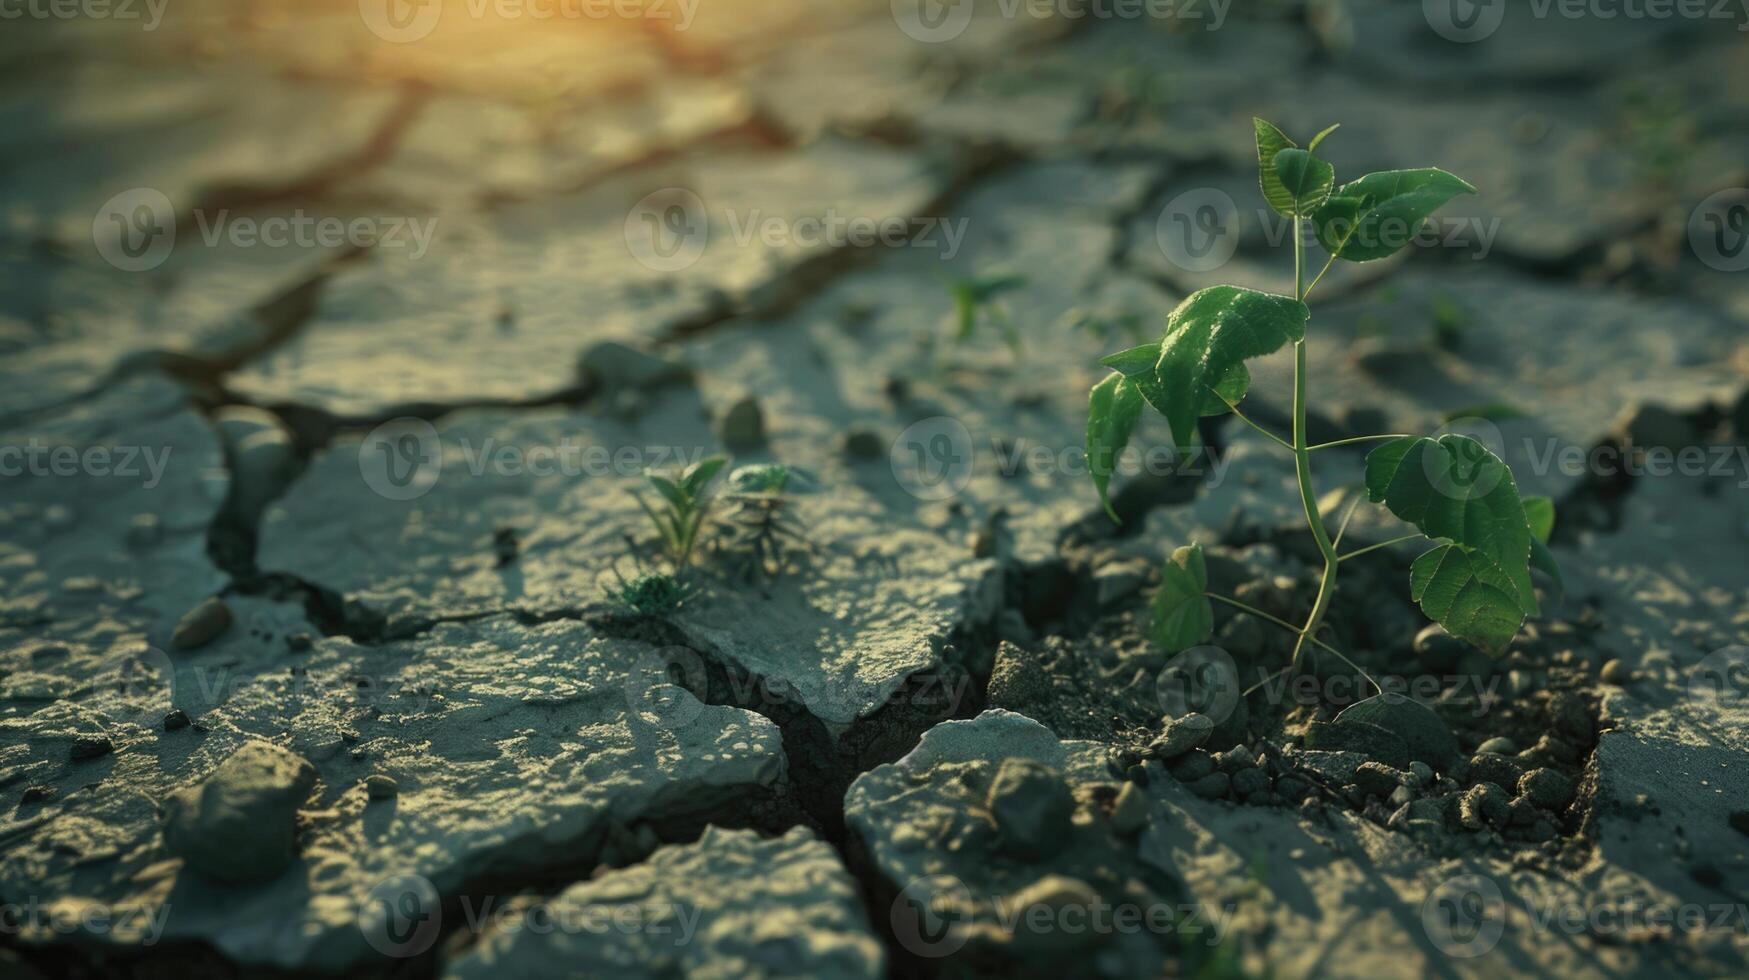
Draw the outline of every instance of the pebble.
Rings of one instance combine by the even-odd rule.
[[[229,629],[233,621],[232,611],[222,598],[214,597],[207,599],[183,616],[174,628],[172,636],[172,647],[181,650],[191,650],[206,645]]]
[[[1519,750],[1518,746],[1510,739],[1503,736],[1496,736],[1485,741],[1477,748],[1477,752],[1482,754],[1509,755],[1515,755]]]
[[[176,792],[166,801],[163,831],[166,848],[183,859],[188,869],[207,878],[228,883],[260,882],[278,875],[295,858],[297,812],[316,782],[316,772],[309,762],[282,747],[253,740],[241,746],[200,783]]]
[[[1193,782],[1216,771],[1215,763],[1212,756],[1200,750],[1193,750],[1168,763],[1167,768],[1174,778],[1185,783]]]
[[[21,805],[43,802],[53,797],[57,791],[53,787],[44,785],[33,785],[27,787],[22,794],[20,800]]]
[[[756,396],[744,395],[731,404],[722,417],[719,426],[719,436],[724,446],[732,451],[744,451],[757,448],[765,443],[765,422],[762,410]]]
[[[843,452],[848,458],[866,460],[885,458],[888,454],[889,441],[873,430],[860,428],[847,431],[843,441]]]
[[[1188,789],[1197,796],[1207,799],[1219,799],[1227,796],[1231,787],[1230,775],[1217,771],[1207,775],[1188,784]]]
[[[1215,755],[1215,759],[1217,768],[1231,775],[1240,771],[1257,767],[1259,761],[1249,748],[1243,745],[1239,745]]]
[[[175,731],[188,726],[190,722],[188,715],[181,709],[173,708],[164,716],[163,726],[166,731]]]
[[[1120,836],[1131,836],[1141,831],[1149,822],[1150,808],[1144,791],[1133,782],[1126,782],[1118,792],[1111,809],[1110,820],[1113,831]]]
[[[83,761],[98,758],[114,752],[114,744],[107,736],[97,735],[82,735],[74,738],[69,751],[70,758],[74,761]]]
[[[1200,713],[1189,713],[1180,718],[1166,720],[1164,732],[1148,746],[1149,754],[1161,759],[1170,759],[1203,745],[1211,735],[1215,727],[1212,721]]]
[[[1406,785],[1400,785],[1390,792],[1389,803],[1394,807],[1400,807],[1415,799],[1414,791]]]
[[[1625,666],[1620,659],[1613,658],[1605,662],[1600,673],[1600,678],[1604,683],[1617,686],[1623,686],[1631,682],[1633,676],[1632,671]]]
[[[1382,797],[1388,796],[1395,790],[1403,786],[1404,778],[1401,772],[1374,761],[1367,761],[1356,768],[1353,781],[1366,795]]]
[[[1243,799],[1257,794],[1270,792],[1271,787],[1268,775],[1260,768],[1253,767],[1241,769],[1231,774],[1230,779],[1232,792]]]
[[[1526,769],[1513,758],[1500,755],[1479,753],[1471,759],[1466,785],[1481,782],[1491,782],[1503,786],[1515,786]]]
[[[366,777],[365,784],[368,798],[372,800],[382,800],[394,798],[398,795],[398,785],[392,777],[380,774],[373,774]]]
[[[1059,845],[1069,831],[1074,807],[1073,795],[1060,773],[1034,760],[1010,758],[1003,761],[989,789],[987,805],[1001,833],[1004,848],[1021,857],[1040,857]]]
[[[1435,776],[1433,770],[1426,764],[1418,761],[1410,762],[1409,771],[1418,786],[1429,786],[1434,782]]]
[[[1531,770],[1523,775],[1517,784],[1518,792],[1539,807],[1552,811],[1562,810],[1572,801],[1576,792],[1576,786],[1571,778],[1553,769],[1544,767]]]
[[[1493,783],[1483,782],[1474,786],[1461,797],[1459,804],[1459,818],[1464,827],[1473,830],[1479,830],[1487,826],[1498,828],[1506,826],[1511,816],[1510,799],[1504,789]]]
[[[1312,790],[1311,784],[1296,776],[1290,775],[1284,775],[1275,781],[1275,792],[1285,799],[1291,802],[1296,802],[1309,796]]]

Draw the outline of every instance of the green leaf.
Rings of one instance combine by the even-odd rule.
[[[1171,654],[1206,642],[1212,634],[1213,626],[1212,604],[1206,595],[1207,574],[1201,545],[1179,547],[1162,566],[1162,582],[1153,599],[1149,637],[1157,645]]]
[[[1524,498],[1523,503],[1529,529],[1536,540],[1546,544],[1551,536],[1555,519],[1555,510],[1553,500],[1546,496],[1533,496]]]
[[[1323,206],[1330,196],[1334,182],[1334,167],[1302,149],[1290,148],[1279,151],[1274,159],[1274,166],[1278,180],[1291,197],[1290,216],[1308,217]]]
[[[1407,437],[1384,444],[1366,457],[1367,496],[1436,541],[1450,543],[1420,556],[1412,567],[1412,595],[1425,612],[1453,634],[1492,651],[1503,648],[1526,616],[1540,611],[1528,574],[1533,535],[1510,470],[1481,443],[1464,435],[1448,434],[1437,439]]]
[[[1106,513],[1117,523],[1122,523],[1109,499],[1108,488],[1118,455],[1128,443],[1143,406],[1143,395],[1120,373],[1114,373],[1091,389],[1085,443],[1089,471]]]
[[[1101,364],[1119,372],[1139,391],[1147,402],[1163,415],[1167,413],[1165,391],[1155,371],[1160,357],[1160,343],[1152,343],[1128,349],[1102,359]],[[1246,396],[1250,380],[1249,374],[1242,363],[1235,363],[1215,384],[1201,406],[1200,414],[1204,416],[1219,416],[1230,412],[1228,403],[1237,404]]]
[[[1330,135],[1339,128],[1340,123],[1331,125],[1318,133],[1310,142],[1307,147],[1307,151],[1315,151],[1322,142]]]
[[[676,510],[685,510],[689,505],[689,498],[673,481],[662,475],[652,473],[645,476],[647,480]]]
[[[1423,220],[1458,194],[1476,193],[1474,187],[1456,176],[1435,168],[1372,173],[1341,186],[1316,213],[1313,219],[1318,240],[1330,254],[1349,261],[1362,262],[1388,257],[1411,242]]]
[[[1305,304],[1293,298],[1224,284],[1196,291],[1170,314],[1155,372],[1160,387],[1159,402],[1149,398],[1167,419],[1178,447],[1190,445],[1196,421],[1214,391],[1219,391],[1236,404],[1250,383],[1242,361],[1272,353],[1288,342],[1302,340],[1309,313]]]
[[[1283,185],[1275,169],[1275,158],[1282,150],[1297,147],[1295,143],[1272,124],[1260,118],[1254,118],[1260,186],[1264,199],[1274,211],[1285,216],[1292,216],[1293,196]]]
[[[697,498],[705,487],[727,462],[726,458],[721,456],[712,456],[700,460],[688,467],[682,474],[681,487],[690,498]]]

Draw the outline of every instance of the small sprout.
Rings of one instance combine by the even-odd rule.
[[[786,569],[788,544],[807,545],[805,530],[795,512],[793,497],[811,494],[818,490],[818,481],[806,471],[780,464],[756,464],[739,467],[729,476],[726,496],[731,509],[726,518],[731,547],[743,557],[747,577],[774,578]]]
[[[701,460],[684,469],[677,479],[655,473],[646,474],[646,479],[659,495],[659,501],[653,506],[642,495],[633,495],[654,526],[662,543],[664,553],[677,574],[689,563],[712,504],[705,492],[710,482],[727,461],[723,457],[713,456]]]
[[[1464,334],[1470,325],[1468,316],[1452,297],[1442,291],[1432,296],[1434,340],[1439,348],[1448,352],[1455,352],[1461,347]]]
[[[955,306],[956,328],[953,340],[955,344],[964,344],[973,338],[979,319],[988,319],[1001,330],[1007,343],[1017,356],[1021,349],[1021,338],[1004,305],[998,300],[1001,295],[1021,289],[1028,283],[1024,276],[1009,274],[994,274],[949,281],[949,289]]]
[[[1163,568],[1150,631],[1153,641],[1173,652],[1207,642],[1212,632],[1211,600],[1239,609],[1296,636],[1287,674],[1298,668],[1307,644],[1360,668],[1319,636],[1342,562],[1380,548],[1422,538],[1432,545],[1410,567],[1410,597],[1450,634],[1494,654],[1503,651],[1527,618],[1540,612],[1530,573],[1535,569],[1560,588],[1560,572],[1546,545],[1556,518],[1547,498],[1521,498],[1509,468],[1478,441],[1455,433],[1433,438],[1396,434],[1352,437],[1318,445],[1308,443],[1306,393],[1309,296],[1336,260],[1363,262],[1386,258],[1410,243],[1406,234],[1453,197],[1474,192],[1468,182],[1433,168],[1369,174],[1339,186],[1331,165],[1312,154],[1334,126],[1302,149],[1272,124],[1254,119],[1261,192],[1272,210],[1292,219],[1296,280],[1293,296],[1221,284],[1196,291],[1171,312],[1160,341],[1119,352],[1101,361],[1114,372],[1091,390],[1086,438],[1088,466],[1100,499],[1114,519],[1108,496],[1115,458],[1125,448],[1142,413],[1149,407],[1165,417],[1176,444],[1187,448],[1197,437],[1199,418],[1231,413],[1292,455],[1306,519],[1324,565],[1315,600],[1302,626],[1210,591],[1200,547],[1179,548]],[[1359,497],[1344,507],[1333,535],[1312,480],[1311,457],[1316,450],[1372,441],[1383,443],[1366,457],[1364,499],[1384,507],[1416,532],[1343,553],[1338,548]],[[1292,433],[1284,438],[1240,411],[1252,379],[1245,362],[1288,347],[1295,352]],[[1463,311],[1449,297],[1436,298],[1436,328],[1451,346],[1463,329]],[[1329,257],[1320,271],[1307,282],[1302,229],[1307,221]]]
[[[629,580],[620,577],[617,586],[610,590],[610,597],[639,616],[662,617],[676,613],[692,594],[692,589],[674,576],[664,573],[643,573]]]

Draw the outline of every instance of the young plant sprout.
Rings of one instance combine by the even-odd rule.
[[[1009,274],[994,274],[952,280],[948,284],[955,308],[956,325],[954,344],[963,344],[972,339],[981,317],[995,324],[1002,332],[1005,340],[1017,357],[1021,350],[1021,338],[999,296],[1021,289],[1028,283],[1024,276]]]
[[[658,473],[646,473],[647,482],[657,491],[660,499],[654,506],[641,495],[633,495],[654,526],[673,571],[677,575],[687,567],[712,503],[704,493],[710,482],[726,463],[725,457],[713,456],[700,460],[684,469],[675,480]]]
[[[793,497],[817,491],[818,481],[805,471],[780,464],[756,464],[739,467],[730,474],[726,496],[732,509],[726,516],[732,547],[744,557],[749,578],[760,576],[775,578],[787,566],[786,555],[790,543],[806,546],[805,530],[795,512]]]
[[[1151,639],[1171,653],[1206,642],[1213,631],[1212,602],[1220,602],[1294,633],[1293,655],[1284,673],[1295,672],[1308,643],[1362,670],[1318,635],[1334,593],[1341,563],[1368,552],[1425,536],[1433,545],[1410,566],[1411,598],[1448,633],[1498,655],[1539,607],[1529,575],[1533,567],[1559,582],[1559,571],[1546,545],[1555,516],[1548,498],[1521,499],[1509,468],[1480,442],[1458,433],[1431,438],[1399,434],[1360,436],[1312,446],[1307,440],[1307,301],[1335,261],[1365,262],[1385,258],[1406,245],[1421,222],[1454,196],[1475,192],[1467,182],[1436,168],[1372,173],[1337,187],[1333,167],[1313,153],[1336,126],[1328,127],[1302,149],[1273,125],[1256,118],[1255,131],[1261,190],[1271,209],[1292,220],[1296,288],[1292,297],[1223,284],[1194,292],[1170,313],[1162,340],[1123,351],[1101,361],[1115,371],[1091,390],[1086,445],[1093,482],[1109,515],[1118,520],[1107,495],[1114,464],[1147,404],[1165,417],[1175,443],[1184,447],[1195,437],[1198,417],[1232,414],[1293,456],[1304,515],[1324,564],[1315,599],[1303,623],[1296,625],[1209,590],[1202,549],[1197,543],[1177,549],[1166,563],[1152,610]],[[1343,553],[1339,546],[1358,495],[1333,535],[1320,517],[1311,464],[1314,452],[1369,441],[1383,442],[1365,458],[1365,497],[1414,527],[1418,532]],[[1251,382],[1244,361],[1270,354],[1291,343],[1295,354],[1291,433],[1283,438],[1239,410]],[[1307,221],[1328,258],[1308,284],[1302,228]]]
[[[661,617],[670,615],[677,611],[692,594],[692,589],[672,574],[645,572],[627,580],[614,569],[617,584],[609,593],[613,600],[640,616]]]

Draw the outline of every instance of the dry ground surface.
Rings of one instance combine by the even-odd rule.
[[[1176,3],[1170,15],[1066,17],[1049,5],[706,0],[597,5],[173,1],[7,20],[0,60],[0,973],[9,976],[1499,976],[1742,976],[1749,949],[1749,251],[1749,45],[1735,18],[1564,16],[1513,3],[1489,37],[1458,44],[1432,29],[1434,3]],[[1114,491],[1121,527],[1100,513],[1078,451],[1099,357],[1156,336],[1174,304],[1209,283],[1291,289],[1291,264],[1254,182],[1251,115],[1304,135],[1341,121],[1325,149],[1340,174],[1437,164],[1475,183],[1419,245],[1386,262],[1337,269],[1321,288],[1310,331],[1313,438],[1468,427],[1506,454],[1524,491],[1554,497],[1564,589],[1497,659],[1427,630],[1407,591],[1408,545],[1346,567],[1328,635],[1407,696],[1363,723],[1338,713],[1368,692],[1349,666],[1318,656],[1301,684],[1195,691],[1209,662],[1248,682],[1287,663],[1286,637],[1221,611],[1214,662],[1169,657],[1144,638],[1149,598],[1170,547],[1203,542],[1215,585],[1297,620],[1317,569],[1287,457],[1233,420],[1208,419],[1193,453],[1151,419]],[[641,616],[613,593],[660,558],[636,498],[644,473],[714,454],[805,469],[814,489],[785,508],[802,531],[773,574],[748,566],[726,533],[706,540],[677,613]],[[1292,356],[1257,361],[1249,414],[1284,425]],[[952,282],[1020,276],[957,344]],[[1346,534],[1362,545],[1400,532],[1384,510],[1362,505]],[[1362,451],[1320,453],[1321,490],[1354,483]]]

